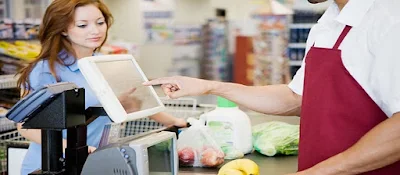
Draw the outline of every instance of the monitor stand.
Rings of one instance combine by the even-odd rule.
[[[88,121],[92,121],[99,115],[94,113],[106,114],[102,108],[90,108],[85,111],[85,92],[83,88],[75,89],[67,90],[56,95],[55,99],[43,106],[37,113],[23,124],[23,129],[40,129],[41,131],[42,142],[41,146],[42,150],[42,168],[29,174],[32,175],[58,175],[62,174],[69,175],[80,175],[84,164],[88,156],[88,147],[86,142]],[[67,130],[67,146],[65,152],[65,159],[63,158],[62,141],[63,140],[62,133],[63,128]]]

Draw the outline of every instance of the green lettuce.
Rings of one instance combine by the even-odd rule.
[[[282,122],[274,121],[273,122],[269,122],[257,125],[252,128],[253,144],[255,150],[262,154],[267,156],[284,155],[298,155],[299,133],[299,125],[293,125]]]

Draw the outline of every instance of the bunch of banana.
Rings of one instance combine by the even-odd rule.
[[[253,161],[248,159],[238,159],[236,160],[230,161],[220,168],[218,175],[259,175],[259,168],[257,164]]]
[[[39,55],[41,47],[39,46],[41,45],[30,43],[31,42],[19,41],[15,41],[15,43],[6,42],[4,41],[0,41],[0,51],[5,54],[8,55],[27,61],[30,61],[34,59]]]

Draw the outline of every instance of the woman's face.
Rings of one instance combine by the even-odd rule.
[[[75,8],[74,20],[68,27],[66,34],[72,45],[75,51],[92,50],[92,51],[97,48],[102,44],[105,39],[107,31],[107,25],[104,17],[100,10],[94,5],[88,5]]]

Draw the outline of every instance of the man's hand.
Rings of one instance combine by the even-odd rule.
[[[125,111],[128,113],[139,111],[141,109],[141,105],[142,103],[139,99],[135,98],[132,94],[136,91],[136,88],[133,88],[129,90],[128,91],[121,94],[120,95],[118,98],[118,99],[123,107],[124,107]]]
[[[194,78],[179,76],[176,76],[172,77],[167,77],[155,79],[144,83],[142,84],[147,86],[154,85],[161,85],[162,88],[165,94],[169,97],[173,99],[174,99],[186,96],[196,96],[206,94],[210,90],[210,86],[212,83],[212,81],[210,81]]]

